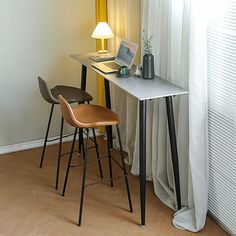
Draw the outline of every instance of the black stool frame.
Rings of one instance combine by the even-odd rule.
[[[70,152],[68,153],[62,153],[62,139],[66,137],[68,137],[74,135],[74,134],[63,135],[64,124],[64,120],[63,116],[61,119],[60,136],[61,137],[49,140],[48,137],[50,129],[51,122],[53,113],[54,107],[55,104],[52,104],[47,127],[46,134],[45,136],[43,149],[40,162],[40,168],[42,168],[44,159],[47,142],[51,142],[54,141],[59,140],[59,146],[57,162],[56,177],[55,189],[58,190],[60,171],[61,157],[65,155],[70,154]],[[92,139],[95,145],[94,148],[95,146],[97,156],[98,164],[101,178],[103,178],[103,174],[100,160],[99,156],[97,140],[96,139],[95,131],[96,130],[92,129],[93,133],[93,139]],[[80,141],[81,139],[83,140],[83,135],[82,128],[79,133],[79,142],[82,142]],[[76,135],[78,133],[77,129],[76,131]],[[81,137],[81,131],[82,133],[82,138]]]
[[[110,182],[111,187],[113,187],[113,181],[114,179],[125,178],[125,182],[128,199],[129,206],[130,212],[133,212],[132,204],[129,186],[128,180],[128,176],[125,164],[124,157],[123,148],[120,135],[119,127],[120,126],[116,125],[117,134],[120,147],[120,151],[122,164],[121,166],[111,155],[109,142],[111,140],[107,139],[108,158],[109,162],[109,167],[110,177],[108,178],[104,178],[102,182],[105,180],[111,181]],[[86,138],[85,145],[83,141],[82,143],[83,157],[83,173],[81,190],[80,205],[79,215],[78,222],[78,226],[81,226],[82,218],[83,207],[84,197],[85,188],[92,185],[96,184],[101,183],[101,181],[92,183],[86,185],[87,166],[88,162],[88,149],[89,131],[90,130],[86,129]],[[74,150],[75,143],[77,132],[77,128],[76,128],[74,133],[73,142],[72,140],[71,150],[66,172],[62,194],[63,197],[65,194],[68,177]],[[123,171],[123,175],[118,177],[113,177],[112,172],[112,165],[111,160],[113,159]],[[101,159],[99,155],[97,155],[97,159],[99,162],[102,158]]]
[[[64,135],[63,134],[64,119],[62,117],[61,122],[60,137],[58,138],[52,139],[48,139],[49,132],[55,104],[59,104],[58,96],[61,94],[66,96],[69,103],[73,103],[78,102],[78,104],[91,101],[93,99],[91,95],[84,91],[86,89],[79,89],[79,88],[62,85],[58,85],[51,89],[50,90],[46,82],[40,77],[38,77],[38,81],[39,87],[41,94],[45,101],[46,101],[51,104],[51,109],[48,122],[42,153],[40,163],[40,168],[42,168],[45,155],[46,148],[47,142],[51,142],[53,141],[60,140],[59,143],[59,148],[57,164],[56,179],[56,183],[55,188],[58,189],[58,184],[60,168],[60,163],[61,157],[70,153],[66,153],[62,154],[61,152],[62,146],[62,138],[68,137],[74,134]],[[80,130],[80,140],[81,138],[82,140],[83,136],[82,130]],[[80,146],[79,144],[79,150],[80,148],[81,144]]]

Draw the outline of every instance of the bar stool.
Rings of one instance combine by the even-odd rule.
[[[60,138],[58,138],[51,140],[48,139],[49,130],[50,130],[51,121],[55,104],[59,104],[59,100],[58,97],[61,93],[68,103],[77,103],[79,104],[91,101],[93,99],[91,95],[81,89],[74,87],[66,86],[62,85],[58,85],[51,89],[50,90],[46,82],[40,77],[38,77],[38,81],[39,87],[41,94],[45,101],[46,101],[51,104],[51,109],[48,122],[46,133],[44,141],[44,144],[42,152],[40,164],[40,168],[42,168],[43,163],[44,159],[47,142],[55,141],[56,140],[60,140],[59,145],[58,158],[57,163],[56,180],[55,189],[58,189],[59,176],[60,172],[60,165],[61,157],[67,153],[62,154],[61,152],[62,148],[62,140],[64,137],[68,137],[70,135],[63,136],[63,132],[64,120],[62,116],[61,121]],[[81,147],[83,138],[82,128],[79,131],[79,147]],[[101,165],[99,158],[99,156],[97,156],[98,160],[98,162],[101,178],[103,178],[103,175]],[[98,154],[98,152],[95,132],[93,128],[93,133],[95,146],[97,154]]]
[[[80,205],[78,224],[80,227],[82,219],[83,204],[84,196],[84,191],[86,187],[96,184],[97,182],[86,185],[86,179],[88,159],[88,146],[89,132],[89,128],[93,128],[101,126],[110,126],[115,125],[117,131],[120,148],[120,150],[122,165],[120,165],[118,161],[112,157],[110,151],[108,142],[107,141],[109,163],[110,175],[109,181],[111,181],[111,186],[113,186],[113,179],[111,165],[111,159],[114,160],[123,171],[124,175],[121,177],[125,179],[126,190],[128,197],[130,212],[133,212],[131,199],[126,168],[124,160],[123,148],[122,146],[119,128],[119,119],[116,113],[107,108],[96,105],[85,104],[81,104],[75,108],[71,108],[68,102],[60,95],[59,98],[62,115],[67,123],[74,127],[75,127],[74,137],[73,138],[70,155],[66,172],[62,196],[64,196],[72,158],[73,156],[73,151],[78,128],[85,129],[86,131],[86,139],[85,143],[83,150],[83,156],[84,154],[83,163],[83,172],[81,192]],[[121,178],[120,176],[116,178]]]

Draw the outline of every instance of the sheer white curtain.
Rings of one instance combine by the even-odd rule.
[[[108,0],[108,17],[109,23],[116,37],[110,41],[109,50],[116,54],[121,39],[127,39],[135,42],[140,45],[140,35],[141,29],[140,25],[141,19],[141,6],[140,1],[134,0]],[[138,104],[136,99],[117,87],[111,85],[111,92],[112,108],[118,113],[122,123],[121,130],[121,136],[125,151],[128,153],[128,158],[127,162],[131,165],[133,159],[136,133],[137,115],[137,110]],[[135,63],[140,63],[140,49],[139,49],[136,56]],[[114,134],[117,132],[113,132]]]
[[[156,74],[182,87],[189,89],[189,96],[176,97],[173,101],[174,103],[175,117],[178,145],[182,204],[183,208],[174,215],[173,223],[176,227],[196,232],[204,227],[207,209],[208,170],[207,129],[207,80],[206,57],[206,31],[205,2],[201,0],[142,0],[142,21],[141,28],[146,30],[150,35],[154,35],[153,53],[155,57],[155,66]],[[155,192],[162,202],[175,210],[176,202],[174,190],[173,172],[172,170],[166,114],[165,99],[148,102],[147,133],[147,179],[153,180]],[[115,89],[114,93],[116,98],[112,105],[122,118],[124,131],[123,140],[126,145],[133,174],[139,175],[137,108],[137,101]],[[129,30],[133,27],[129,23],[129,19],[132,15],[132,10],[131,2],[136,3],[130,0],[108,0],[108,9],[110,22],[114,31],[121,37],[129,38]],[[119,34],[123,24],[125,33]],[[112,48],[116,48],[113,43]]]

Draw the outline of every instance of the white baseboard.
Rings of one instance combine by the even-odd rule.
[[[29,141],[27,142],[10,145],[0,147],[0,155],[3,154],[5,154],[15,152],[32,149],[40,147],[43,147],[44,141],[44,139],[38,139],[40,140]],[[63,142],[67,142],[72,141],[73,136],[71,136],[63,139]],[[49,142],[48,141],[47,146],[57,144],[59,143],[59,140],[55,140],[57,141]],[[95,132],[96,136],[98,136],[102,134],[96,128]],[[50,139],[60,138],[59,137],[59,136],[55,137],[50,137]],[[91,133],[90,131],[90,135],[91,137]]]

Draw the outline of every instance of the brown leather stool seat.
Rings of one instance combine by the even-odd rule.
[[[93,98],[91,95],[84,91],[78,88],[69,86],[62,85],[58,85],[56,86],[50,90],[53,97],[55,103],[59,104],[59,98],[58,100],[59,95],[61,95],[65,98],[68,103],[75,103],[77,102],[82,103],[93,100]]]
[[[48,102],[52,104],[59,104],[59,95],[61,95],[66,99],[68,103],[73,103],[77,102],[78,103],[82,103],[93,100],[93,98],[91,95],[79,88],[68,86],[62,85],[58,85],[51,89],[50,89],[45,81],[40,77],[38,77],[38,82],[40,91],[43,98]]]
[[[98,182],[86,184],[86,176],[88,160],[88,148],[89,132],[89,128],[94,128],[100,126],[108,126],[115,125],[116,127],[120,148],[120,150],[122,165],[115,159],[111,155],[108,142],[109,142],[107,138],[107,144],[109,165],[110,175],[107,179],[111,183],[111,187],[113,187],[113,179],[115,179],[112,174],[112,167],[111,160],[114,160],[123,171],[123,175],[115,178],[124,178],[126,187],[129,205],[130,211],[133,212],[131,198],[129,188],[127,173],[125,164],[122,144],[120,135],[119,126],[120,120],[116,113],[107,108],[96,105],[86,104],[81,104],[74,108],[72,108],[66,100],[60,95],[59,98],[62,115],[67,123],[76,128],[75,131],[73,140],[69,159],[66,172],[63,189],[62,196],[64,196],[65,192],[70,168],[73,155],[74,146],[76,138],[77,130],[78,128],[86,130],[86,140],[85,145],[83,142],[83,173],[81,193],[80,204],[80,209],[78,223],[79,227],[81,225],[84,194],[85,188]],[[100,157],[98,160],[100,161]]]
[[[85,104],[81,104],[81,105],[75,108],[72,108],[73,115],[71,118],[73,119],[73,123],[70,125],[76,126],[80,128],[93,128],[101,126],[105,126],[116,125],[120,123],[119,119],[116,113],[107,108],[96,105]]]

